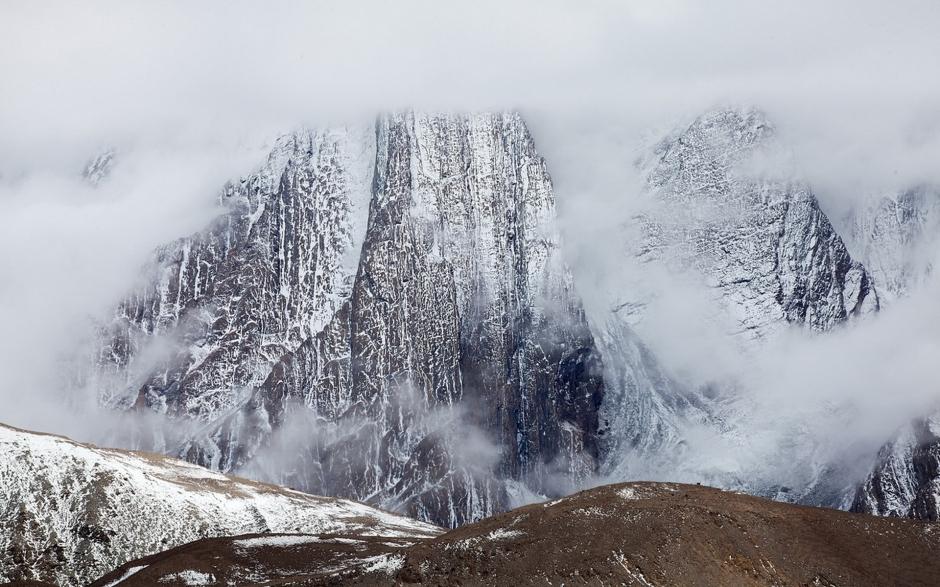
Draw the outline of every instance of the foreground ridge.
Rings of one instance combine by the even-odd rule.
[[[191,585],[197,580],[241,584],[276,580],[293,585],[355,584],[492,585],[530,584],[675,585],[933,585],[940,570],[940,562],[932,555],[940,544],[939,526],[921,521],[891,519],[781,503],[706,487],[666,483],[627,483],[596,488],[554,501],[526,506],[434,537],[407,544],[362,538],[351,541],[332,536],[247,536],[203,540],[127,564],[98,580],[94,585]]]
[[[254,532],[352,533],[398,539],[431,536],[441,531],[436,527],[346,500],[313,496],[275,486],[226,476],[183,461],[147,453],[99,448],[57,436],[34,433],[0,425],[0,582],[31,579],[55,582],[61,586],[83,585],[120,563],[201,538]]]

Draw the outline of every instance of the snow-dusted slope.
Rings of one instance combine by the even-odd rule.
[[[709,399],[675,378],[661,363],[656,355],[621,316],[611,313],[606,316],[597,338],[604,360],[605,400],[599,410],[602,426],[602,453],[601,474],[614,481],[646,477],[664,462],[671,460],[686,441],[686,434],[692,426],[716,427],[715,408]]]
[[[83,585],[124,562],[204,537],[263,532],[342,533],[394,537],[422,537],[437,534],[435,527],[349,501],[313,496],[269,485],[228,477],[186,462],[150,454],[98,448],[55,436],[28,432],[0,425],[0,580],[39,579],[65,585]]]

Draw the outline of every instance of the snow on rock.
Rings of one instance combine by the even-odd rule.
[[[516,530],[500,528],[487,534],[485,538],[488,540],[505,540],[517,538],[524,536],[526,533]]]
[[[695,341],[716,341],[708,360],[721,366],[723,352],[755,357],[788,329],[818,334],[876,311],[880,305],[873,280],[863,264],[854,259],[808,186],[763,175],[749,166],[777,145],[773,125],[762,112],[749,108],[727,108],[708,112],[657,141],[636,161],[646,186],[634,199],[624,201],[632,216],[623,230],[624,269],[609,297],[609,312],[590,316],[605,363],[605,400],[601,407],[604,463],[602,469],[609,479],[672,476],[701,479],[720,486],[743,486],[763,494],[767,489],[734,471],[703,469],[686,457],[688,447],[709,437],[722,438],[733,444],[740,441],[734,430],[737,422],[747,421],[749,407],[739,401],[737,374],[716,370],[702,374],[699,359],[692,373],[683,372],[683,345],[650,344],[666,332],[679,331]]]
[[[185,570],[162,578],[160,582],[181,582],[189,586],[195,586],[212,585],[216,584],[216,579],[214,575],[210,573],[205,573],[193,570]]]
[[[923,185],[894,194],[871,198],[853,211],[850,218],[849,240],[856,253],[872,274],[882,300],[888,304],[907,295],[913,289],[924,283],[930,276],[940,242],[940,190]]]
[[[937,428],[940,413],[929,417],[921,418],[900,430],[894,438],[882,447],[871,472],[857,490],[851,507],[852,511],[897,517],[909,517],[935,521],[940,520],[940,435]]]
[[[940,241],[940,191],[936,187],[920,186],[895,194],[875,198],[853,211],[851,221],[853,244],[872,271],[877,285],[889,305],[908,295],[927,282],[932,273]],[[881,448],[870,473],[857,489],[850,509],[854,511],[899,517],[914,517],[932,520],[940,520],[940,435],[937,428],[940,412],[917,419],[902,429]]]
[[[263,546],[288,547],[312,543],[321,540],[316,536],[288,535],[276,535],[274,536],[268,536],[240,539],[235,542],[236,546],[247,548],[255,548]]]
[[[114,587],[118,585],[124,581],[130,578],[137,573],[146,568],[146,566],[133,566],[126,571],[117,579],[107,584],[106,587]]]
[[[302,341],[321,330],[348,296],[364,234],[374,154],[374,134],[366,127],[323,132],[299,131],[280,138],[259,170],[225,186],[220,196],[220,216],[204,231],[160,248],[145,271],[143,283],[122,302],[101,334],[104,342],[86,384],[100,390],[103,403],[116,407],[142,405],[207,422],[217,419],[221,413],[241,407],[249,396],[239,391],[261,384],[278,358],[296,349]],[[200,449],[220,468],[229,469],[238,452],[223,453],[216,438]]]
[[[733,324],[732,332],[747,340],[762,340],[789,325],[822,332],[845,320],[878,309],[878,300],[867,268],[853,258],[807,186],[749,173],[747,164],[774,145],[774,126],[762,112],[754,109],[723,109],[709,112],[657,143],[642,163],[650,187],[639,217],[642,228],[629,248],[650,271],[661,265],[672,273],[695,273]],[[626,313],[638,309],[633,321],[641,321],[645,302],[642,284],[634,291],[624,292],[622,303]]]
[[[140,442],[220,471],[251,474],[313,492],[369,501],[452,527],[510,507],[509,483],[524,479],[535,494],[559,485],[559,477],[575,485],[593,473],[599,453],[597,407],[603,395],[601,360],[562,256],[551,179],[519,114],[440,115],[410,112],[381,116],[372,128],[298,132],[281,138],[261,169],[224,189],[220,215],[210,228],[158,250],[142,287],[127,297],[102,333],[103,344],[86,384],[103,390],[102,402],[119,409],[146,406],[171,418],[198,422],[198,429],[179,445],[160,439]],[[292,418],[308,418],[297,434],[282,433]],[[264,448],[279,444],[284,450],[275,458]]]
[[[114,149],[105,149],[87,163],[82,172],[82,178],[92,186],[96,186],[109,176],[114,166],[115,162],[116,153]]]
[[[625,487],[622,489],[618,490],[617,494],[624,499],[629,500],[639,499],[640,498],[633,487]]]
[[[0,425],[0,580],[40,579],[63,585],[83,585],[124,562],[205,537],[270,532],[328,533],[396,537],[432,536],[440,531],[435,527],[346,500],[318,497],[264,484],[229,477],[186,462],[151,454],[99,448],[55,436],[28,432]]]
[[[381,572],[393,577],[403,566],[405,561],[405,557],[401,555],[388,554],[385,554],[365,559],[360,562],[363,568],[363,572],[371,573]]]

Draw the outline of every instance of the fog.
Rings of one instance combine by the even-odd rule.
[[[62,358],[87,342],[91,318],[103,316],[131,286],[152,248],[197,230],[210,220],[220,186],[251,170],[277,133],[303,125],[317,126],[369,119],[378,112],[410,107],[441,110],[520,109],[553,176],[568,260],[587,306],[606,309],[623,281],[623,244],[643,181],[633,164],[651,139],[719,104],[757,105],[778,127],[781,150],[761,171],[810,183],[834,220],[871,197],[940,180],[940,34],[940,4],[929,0],[792,2],[772,7],[748,1],[544,2],[405,2],[99,2],[6,2],[0,12],[0,417],[5,424],[99,438],[101,420],[72,418],[74,404],[92,404],[88,398],[61,399]],[[760,356],[745,359],[707,323],[693,283],[663,285],[662,312],[649,320],[653,346],[670,370],[693,382],[730,380],[749,391],[751,444],[689,456],[731,470],[773,458],[798,423],[810,448],[863,444],[867,452],[898,425],[932,405],[940,393],[929,369],[938,356],[937,280],[857,328],[818,338],[786,337]],[[119,153],[112,176],[95,188],[80,177],[85,163],[107,147]],[[851,427],[834,417],[831,407],[853,402]],[[105,427],[120,425],[102,415]]]

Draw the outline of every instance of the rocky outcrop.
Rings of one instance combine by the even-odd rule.
[[[935,418],[925,418],[900,431],[897,436],[880,450],[874,470],[858,489],[851,507],[852,511],[895,517],[911,517],[937,521],[940,517],[940,447],[940,428]]]
[[[856,246],[862,251],[890,302],[896,302],[920,288],[930,279],[936,259],[937,244],[940,239],[940,195],[935,188],[921,186],[890,197],[879,198],[871,204],[855,211],[853,222]],[[932,520],[940,519],[940,414],[919,418],[903,428],[881,448],[869,475],[857,489],[851,506],[854,511],[901,517],[913,517]]]
[[[858,257],[862,259],[873,276],[883,297],[889,303],[905,296],[924,283],[931,273],[940,234],[940,195],[935,188],[920,186],[890,196],[880,197],[854,210],[850,218],[851,236]]]
[[[109,176],[115,164],[116,153],[114,149],[105,149],[87,163],[82,171],[82,178],[92,186],[96,186]]]

